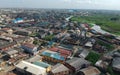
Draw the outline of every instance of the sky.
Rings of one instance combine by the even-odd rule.
[[[0,0],[0,8],[14,8],[12,7],[17,8],[59,8],[74,9],[100,9],[115,10],[120,10],[120,0]]]

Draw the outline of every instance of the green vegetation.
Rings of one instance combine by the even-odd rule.
[[[112,50],[114,49],[114,47],[112,44],[108,44],[102,41],[97,41],[98,44],[102,46],[105,46],[107,48],[105,49]]]
[[[40,44],[39,40],[35,40],[34,39],[33,44],[38,45]]]
[[[49,41],[53,39],[54,35],[48,35],[44,37],[44,41],[45,40]]]
[[[115,75],[113,71],[111,66],[108,66],[107,70],[111,75]]]
[[[82,23],[88,23],[89,24],[90,22],[90,26],[92,22],[93,23],[101,26],[102,29],[115,34],[120,35],[120,24],[119,26],[120,22],[120,15],[112,15],[108,14],[110,15],[102,14],[96,14],[98,15],[85,16],[73,17],[72,16],[71,21],[76,21]]]
[[[92,27],[95,25],[91,23],[90,24],[89,22],[89,26]]]
[[[86,60],[91,61],[93,65],[97,62],[100,57],[100,54],[96,53],[92,51],[91,51],[86,58]]]
[[[28,36],[35,37],[39,35],[36,31],[36,33],[33,33]]]
[[[113,72],[112,66],[108,66],[107,70],[110,74],[111,75],[119,75],[119,73],[114,71]]]

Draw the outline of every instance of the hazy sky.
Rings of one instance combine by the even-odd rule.
[[[120,10],[120,0],[0,0],[0,6],[1,8],[6,7],[12,7],[27,8],[69,8],[84,9],[111,9],[109,10],[113,9]]]

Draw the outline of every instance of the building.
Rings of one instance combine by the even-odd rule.
[[[15,73],[9,72],[0,72],[0,75],[17,75]]]
[[[2,28],[1,30],[9,34],[12,34],[13,32],[13,30],[9,28]]]
[[[87,44],[86,42],[84,46],[88,48],[92,48],[93,46],[92,42],[88,41]]]
[[[19,62],[16,66],[16,70],[19,72],[23,73],[25,75],[46,75],[46,69],[42,67],[36,65],[25,61],[23,61]]]
[[[0,40],[8,41],[9,42],[13,42],[13,39],[9,37],[4,36],[0,36]]]
[[[42,61],[42,57],[38,55],[34,56],[31,58],[25,61],[32,63],[38,61]]]
[[[118,71],[120,72],[120,57],[117,57],[113,59],[112,64],[113,70]]]
[[[21,30],[16,30],[14,33],[14,34],[26,36],[30,35],[30,34],[33,32],[29,31],[23,29],[19,29]]]
[[[79,75],[100,75],[101,73],[96,67],[90,66],[86,68],[80,70]]]
[[[10,49],[4,52],[8,55],[8,56],[12,58],[15,57],[17,56],[15,55],[19,52],[16,50]]]
[[[25,52],[35,55],[34,54],[38,53],[38,51],[37,46],[36,46],[33,44],[28,43],[24,43],[20,46],[24,49]]]
[[[60,48],[66,49],[72,52],[74,50],[74,46],[73,45],[69,45],[61,44],[57,47]]]
[[[17,19],[13,20],[13,23],[19,23],[23,22],[23,19],[21,18],[15,18]]]
[[[35,38],[24,36],[17,36],[19,37],[14,37],[13,40],[17,42],[19,44],[27,42],[32,43],[33,43],[34,39]]]
[[[33,64],[44,68],[46,69],[46,72],[50,72],[51,70],[51,65],[48,64],[44,62],[38,61],[34,62],[33,63]]]
[[[72,66],[74,67],[76,72],[80,70],[82,68],[88,67],[91,63],[88,61],[82,58],[76,58],[76,57],[72,59],[67,61],[67,63],[68,63]]]
[[[67,57],[72,55],[72,52],[69,50],[61,48],[55,47],[51,48],[49,50],[60,53],[60,55],[65,57],[66,59]]]
[[[2,35],[2,36],[6,34],[6,32],[0,30],[0,35]]]
[[[53,66],[51,71],[51,75],[69,75],[70,74],[69,69],[62,64],[58,64],[54,66]]]
[[[120,36],[117,36],[116,39],[120,41]]]
[[[80,69],[88,67],[90,64],[91,63],[82,58],[74,58],[72,59],[67,61],[61,64],[58,64],[54,66],[53,67],[51,71],[52,75],[70,75],[71,74],[72,75],[72,72],[74,73],[79,71]],[[72,71],[73,70],[74,70],[76,71]]]
[[[102,60],[98,60],[95,64],[96,66],[105,70],[105,68],[106,70],[109,64],[108,62],[110,61],[107,62]]]
[[[78,56],[82,58],[86,58],[88,56],[89,52],[88,50],[78,50],[80,51]]]
[[[9,42],[11,43],[7,43],[5,44],[0,46],[0,50],[8,50],[9,49],[17,46],[17,43],[15,42]]]
[[[59,53],[47,50],[45,51],[44,51],[40,54],[43,56],[43,60],[51,61],[56,63],[61,62],[65,60],[65,58],[59,54]]]

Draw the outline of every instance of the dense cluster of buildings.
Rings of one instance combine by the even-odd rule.
[[[9,9],[2,9],[0,15],[0,24],[3,26],[0,26],[0,75],[53,75],[102,75],[100,74],[106,75],[108,71],[104,72],[102,70],[106,70],[110,65],[114,71],[120,72],[120,50],[119,52],[120,39],[117,37],[111,34],[101,34],[90,27],[89,24],[83,23],[71,22],[70,19],[73,16],[79,15],[83,15],[87,16],[90,14],[87,12],[81,12],[77,11],[75,12],[71,12],[67,10],[47,10],[43,9],[39,10],[25,9],[27,10]],[[91,51],[98,54],[103,54],[94,65],[93,62],[95,60],[89,61],[91,60],[87,59]],[[90,56],[93,57],[94,59],[94,56]]]

